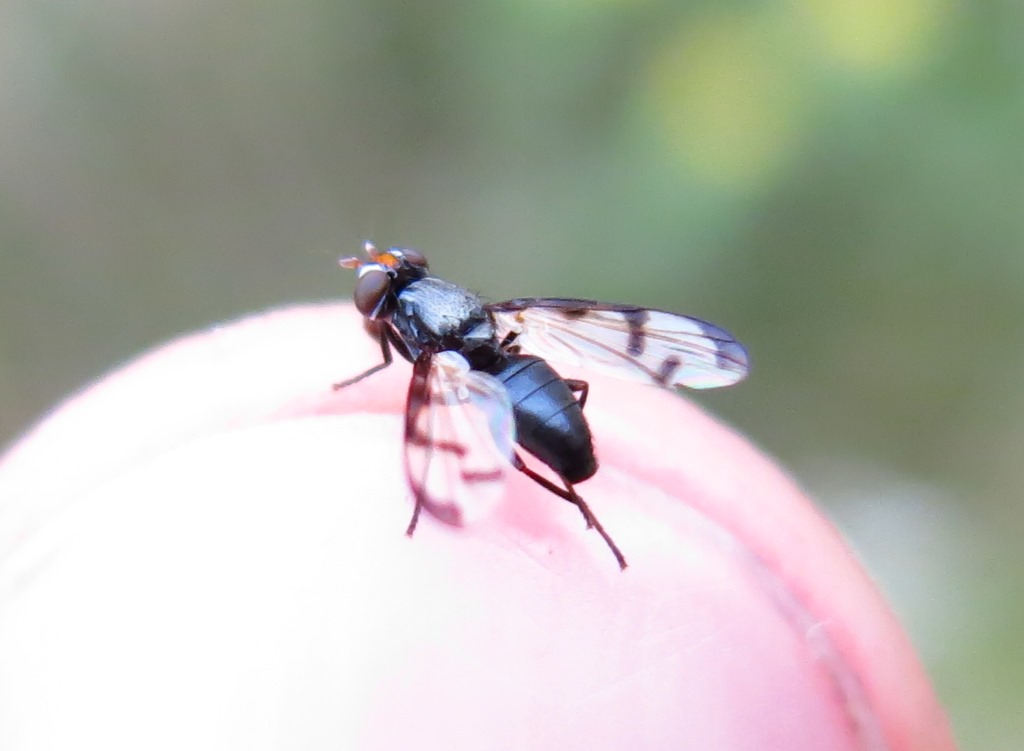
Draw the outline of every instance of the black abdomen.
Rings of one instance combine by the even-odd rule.
[[[591,433],[575,395],[563,379],[541,358],[524,355],[511,355],[498,367],[491,370],[491,374],[504,383],[512,402],[517,434],[516,441],[570,483],[581,482],[596,473],[597,464],[593,449]]]

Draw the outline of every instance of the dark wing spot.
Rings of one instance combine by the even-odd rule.
[[[749,366],[749,360],[748,355],[744,347],[736,341],[723,341],[719,343],[716,361],[717,366],[725,370],[736,371],[746,371]]]
[[[562,308],[559,312],[567,318],[575,320],[582,318],[589,314],[590,310],[584,306],[579,308]]]
[[[661,386],[666,386],[672,382],[672,379],[676,371],[682,363],[678,356],[672,355],[667,358],[662,362],[655,379]]]
[[[622,311],[622,313],[627,323],[628,329],[627,352],[630,356],[637,357],[642,354],[644,350],[646,337],[644,329],[649,317],[649,312],[645,309],[640,308]]]
[[[443,441],[435,440],[430,436],[417,431],[413,431],[406,437],[406,441],[413,446],[424,448],[430,451],[436,450],[442,452],[451,453],[459,457],[466,455],[468,451],[464,445],[449,441]]]
[[[464,470],[460,473],[462,478],[467,482],[481,482],[496,481],[501,479],[503,475],[502,469],[496,469],[492,470]]]

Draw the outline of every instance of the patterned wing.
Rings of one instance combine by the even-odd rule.
[[[447,523],[460,524],[483,515],[500,499],[506,470],[514,450],[515,428],[510,399],[502,383],[488,374],[471,370],[463,356],[453,352],[442,352],[435,355],[425,354],[416,359],[407,402],[405,430],[405,459],[407,478],[415,498],[416,508],[408,532],[413,533],[421,507]]]
[[[523,351],[554,361],[583,367],[616,377],[671,387],[682,386],[698,389],[726,386],[742,380],[748,372],[748,356],[744,347],[727,331],[698,319],[665,311],[579,299],[551,298],[522,298],[489,305],[501,340],[511,339]]]

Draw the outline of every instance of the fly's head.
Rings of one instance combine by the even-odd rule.
[[[380,252],[370,241],[364,244],[365,258],[353,256],[341,258],[338,263],[344,268],[356,270],[358,275],[353,297],[357,309],[370,321],[387,319],[394,311],[399,293],[409,284],[428,275],[428,265],[425,257],[416,250],[393,248]]]

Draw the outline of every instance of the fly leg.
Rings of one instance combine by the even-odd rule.
[[[580,394],[577,400],[581,410],[584,408],[589,391],[589,382],[577,379],[564,379],[572,392]]]
[[[561,478],[565,484],[565,488],[561,488],[528,467],[518,453],[512,455],[512,463],[515,469],[525,474],[546,489],[561,498],[577,506],[587,523],[588,528],[593,528],[601,535],[615,557],[620,569],[625,570],[627,563],[622,553],[610,536],[605,530],[582,497],[577,494],[570,483]],[[587,390],[583,389],[585,395]]]
[[[519,337],[519,332],[510,331],[499,344],[499,348],[503,351],[509,354],[513,353],[518,347],[513,348],[515,340]]]
[[[353,377],[333,384],[332,389],[336,391],[354,384],[379,371],[391,365],[393,360],[385,329],[380,327],[378,334],[383,360],[384,361]]]

